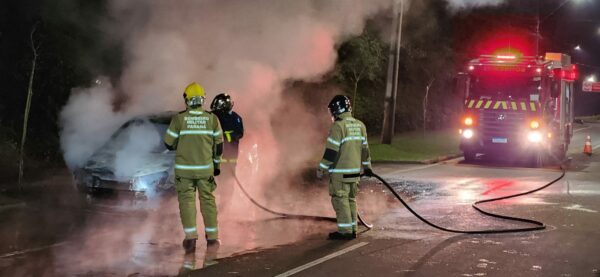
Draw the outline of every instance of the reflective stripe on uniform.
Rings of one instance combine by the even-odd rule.
[[[189,111],[190,114],[197,115],[201,115],[204,113],[200,111]]]
[[[216,159],[214,159],[213,162],[219,164],[217,163],[221,163],[221,161]]]
[[[205,228],[205,232],[216,232],[217,230],[217,228]]]
[[[338,227],[343,228],[348,228],[353,226],[353,223],[338,223],[338,225],[337,223]]]
[[[372,163],[370,162],[362,162],[362,165],[369,165]]]
[[[324,169],[328,169],[330,167],[322,163],[320,163],[320,167]]]
[[[187,233],[192,233],[197,231],[196,227],[191,227],[193,228],[184,228],[184,232]]]
[[[179,136],[180,135],[174,132],[169,129],[167,129],[167,133],[171,136],[175,138],[178,138]]]
[[[332,173],[360,173],[360,168],[355,168],[351,169],[330,169],[329,172]]]
[[[176,169],[187,170],[195,170],[210,169],[212,165],[182,165],[176,164],[175,167]]]
[[[328,138],[327,141],[337,146],[340,146],[341,144],[341,143],[337,141],[332,139],[333,138]]]
[[[216,136],[214,132],[206,130],[185,130],[180,132],[180,135],[211,135]]]
[[[366,140],[365,137],[359,136],[350,136],[352,137],[347,137],[343,139],[342,138],[342,143],[343,143],[347,141],[359,140],[362,141]]]

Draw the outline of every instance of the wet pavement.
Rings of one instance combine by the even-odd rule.
[[[363,233],[359,239],[349,242],[337,242],[324,240],[325,233],[308,240],[254,254],[220,260],[218,265],[194,272],[195,276],[425,276],[600,276],[600,257],[597,253],[600,239],[600,159],[598,155],[590,157],[580,154],[583,147],[583,137],[589,133],[594,137],[600,137],[600,125],[591,124],[576,132],[569,154],[572,159],[566,177],[549,188],[528,196],[481,205],[486,210],[496,213],[539,220],[548,225],[545,230],[524,233],[477,235],[462,235],[442,232],[423,224],[398,204],[376,219],[374,230]],[[479,161],[474,164],[465,164],[461,158],[435,165],[380,165],[376,170],[410,201],[410,205],[423,216],[441,226],[467,230],[523,227],[527,225],[482,216],[471,208],[471,204],[478,200],[513,194],[537,188],[560,176],[562,172],[556,167],[533,169],[505,161]],[[593,146],[598,150],[600,143],[596,141]]]
[[[362,233],[359,239],[348,242],[327,241],[323,238],[336,227],[330,222],[278,218],[254,208],[237,189],[231,204],[219,215],[222,244],[219,248],[207,248],[201,239],[195,255],[184,255],[180,243],[183,238],[177,210],[176,199],[172,196],[144,204],[142,209],[133,202],[117,207],[101,202],[90,205],[72,189],[70,173],[63,172],[34,186],[25,194],[26,206],[0,210],[0,276],[173,276],[185,271],[194,276],[273,276],[287,272],[302,276],[599,276],[600,257],[597,253],[600,239],[600,159],[598,155],[590,157],[580,154],[585,134],[600,138],[600,125],[589,124],[576,133],[570,150],[571,164],[565,178],[547,189],[528,196],[482,205],[484,209],[497,213],[540,220],[549,225],[546,230],[526,233],[483,235],[457,235],[438,231],[418,221],[373,180],[363,182],[359,199],[361,213],[375,224],[374,230]],[[392,184],[414,209],[428,219],[442,226],[468,230],[479,229],[524,227],[522,224],[482,216],[469,206],[475,201],[525,191],[538,187],[559,176],[561,170],[551,167],[538,169],[515,167],[513,163],[498,161],[467,164],[458,159],[432,165],[379,165],[375,170]],[[272,198],[273,191],[250,191],[261,202],[267,197],[272,200],[264,204],[277,210],[303,214],[333,216],[324,183],[314,184],[301,184],[288,193]],[[595,141],[593,147],[600,147],[600,141]]]

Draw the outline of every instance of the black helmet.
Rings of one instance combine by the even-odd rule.
[[[333,97],[328,106],[330,112],[334,117],[346,112],[350,112],[352,111],[350,99],[346,96],[342,95],[337,95]]]
[[[216,95],[211,104],[211,110],[214,111],[219,111],[230,112],[232,109],[234,104],[232,100],[231,101],[231,96],[225,93],[221,93],[221,94]]]

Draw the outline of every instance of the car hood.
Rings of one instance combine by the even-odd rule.
[[[175,152],[159,153],[152,153],[140,154],[140,157],[133,157],[134,163],[132,170],[123,171],[116,168],[116,153],[112,151],[99,151],[90,158],[84,167],[84,170],[97,177],[104,180],[121,181],[128,181],[138,177],[163,172],[171,172],[173,168]]]

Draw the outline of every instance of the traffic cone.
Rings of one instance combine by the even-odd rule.
[[[585,142],[584,146],[583,153],[588,155],[589,156],[593,155],[592,154],[592,148],[591,139],[590,135],[588,135]]]

